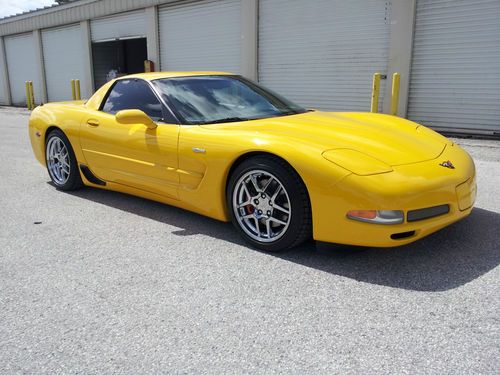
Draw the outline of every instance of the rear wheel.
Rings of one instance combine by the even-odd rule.
[[[82,186],[82,182],[73,150],[69,141],[63,132],[57,129],[50,132],[47,138],[46,145],[46,159],[47,169],[50,177],[55,186],[59,189],[67,191],[77,189]]]
[[[295,171],[285,161],[269,156],[258,156],[244,161],[236,168],[229,181],[227,196],[227,201],[233,223],[245,239],[257,248],[268,251],[279,251],[296,246],[311,237],[311,222],[310,205],[307,191],[302,181]]]

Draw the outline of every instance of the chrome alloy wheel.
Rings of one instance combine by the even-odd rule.
[[[270,173],[262,170],[253,170],[242,175],[236,183],[233,192],[232,201],[233,211],[238,223],[245,233],[255,241],[268,243],[276,241],[285,234],[289,226],[291,219],[291,208],[290,199],[286,190],[277,177]]]
[[[59,185],[64,185],[68,180],[70,173],[70,159],[68,151],[63,141],[59,137],[55,136],[50,138],[47,144],[46,149],[46,158],[49,174],[55,184]]]

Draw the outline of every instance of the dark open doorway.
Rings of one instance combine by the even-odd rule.
[[[110,77],[136,73],[144,72],[144,62],[147,58],[147,47],[146,38],[136,38],[132,39],[118,40],[92,43],[93,68],[95,89],[97,89],[109,80]]]

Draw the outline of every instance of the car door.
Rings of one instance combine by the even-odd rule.
[[[179,179],[177,171],[178,165],[178,157],[177,153],[179,126],[172,117],[169,121],[166,110],[148,83],[141,79],[125,79],[116,81],[104,99],[99,110],[89,112],[84,119],[80,128],[80,137],[82,150],[89,168],[96,176],[105,181],[113,182],[177,199],[177,194]],[[158,126],[154,129],[150,129],[142,124],[123,124],[116,121],[115,113],[126,109],[139,109],[146,113]]]

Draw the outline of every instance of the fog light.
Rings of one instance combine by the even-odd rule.
[[[347,213],[347,217],[350,219],[365,222],[377,224],[399,224],[403,223],[404,219],[404,212],[400,210],[352,210]]]

